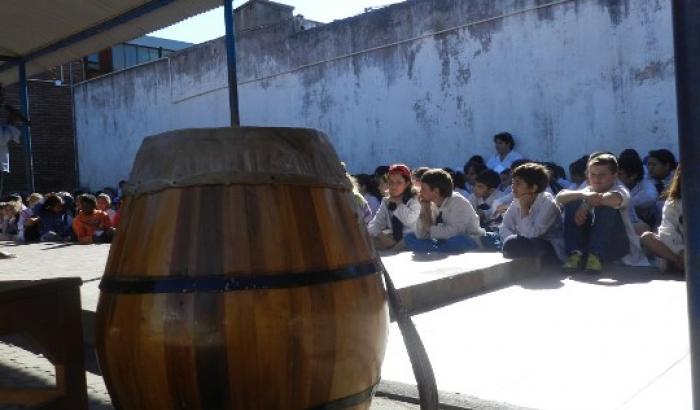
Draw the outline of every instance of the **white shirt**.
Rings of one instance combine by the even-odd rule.
[[[479,237],[485,235],[485,231],[479,226],[479,218],[471,204],[459,193],[453,192],[451,196],[444,199],[440,207],[436,206],[433,202],[431,205],[431,225],[426,225],[420,218],[416,225],[416,235],[418,238],[443,239],[448,239],[458,235],[463,234],[471,236],[478,240]],[[439,214],[442,218],[442,223],[436,223]]]
[[[495,209],[495,205],[496,201],[503,197],[505,194],[497,189],[495,189],[491,195],[485,199],[477,197],[473,192],[470,196],[469,194],[468,200],[474,209],[477,210],[481,204],[487,204],[489,207],[489,209],[483,211],[486,219],[490,219],[494,213]],[[512,199],[512,194],[510,194],[510,195]]]
[[[486,164],[487,168],[491,169],[495,171],[500,174],[503,171],[510,168],[510,167],[514,161],[525,158],[521,154],[513,150],[511,150],[502,161],[500,157],[500,154],[496,154],[489,159]]]
[[[642,208],[654,206],[658,198],[658,194],[653,182],[648,179],[641,179],[630,191],[632,207],[642,207]]]
[[[670,250],[677,254],[685,249],[684,236],[685,229],[683,223],[683,219],[682,200],[670,200],[665,201],[662,214],[662,220],[658,230],[658,234],[659,240],[665,244]]]
[[[512,235],[519,235],[528,238],[538,238],[546,240],[551,243],[557,255],[561,260],[565,260],[565,247],[563,235],[563,225],[561,212],[552,194],[547,192],[543,192],[538,194],[530,208],[528,215],[523,217],[519,200],[513,200],[511,205],[504,215],[503,222],[499,231],[502,241]]]
[[[10,172],[10,165],[9,150],[8,143],[11,141],[18,143],[20,142],[21,131],[17,128],[13,126],[9,125],[0,125],[0,172]]]
[[[410,233],[415,232],[416,228],[416,223],[419,217],[421,205],[417,198],[413,197],[405,204],[403,202],[399,203],[393,212],[388,209],[389,198],[383,198],[378,210],[368,225],[368,230],[371,236],[375,237],[384,232],[391,232],[392,226],[391,220],[392,216],[396,216],[403,224],[403,231],[404,235]]]

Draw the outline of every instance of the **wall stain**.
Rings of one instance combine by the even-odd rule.
[[[617,27],[621,23],[623,19],[629,16],[630,8],[630,0],[597,0],[599,5],[605,9],[606,9],[610,17],[611,22]]]
[[[643,69],[639,70],[632,69],[631,72],[632,76],[638,85],[642,85],[648,82],[652,82],[652,83],[664,80],[670,73],[669,71],[674,69],[674,62],[672,58],[666,61],[654,61],[645,66]]]

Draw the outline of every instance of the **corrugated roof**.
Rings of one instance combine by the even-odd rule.
[[[27,58],[27,75],[36,74],[61,64],[77,59],[119,43],[136,38],[222,5],[223,0],[51,0],[9,0],[2,2],[2,22],[0,26],[0,56],[6,57]],[[14,63],[9,67],[0,61],[0,83],[10,84],[17,81],[17,69]],[[68,41],[72,38],[79,41]]]

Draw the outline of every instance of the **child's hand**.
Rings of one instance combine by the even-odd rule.
[[[575,215],[575,219],[574,219],[576,226],[580,226],[584,225],[587,220],[588,216],[589,208],[584,204],[580,206]]]
[[[597,207],[602,205],[603,203],[603,194],[599,193],[591,192],[593,193],[587,193],[585,196],[585,202],[591,207]]]

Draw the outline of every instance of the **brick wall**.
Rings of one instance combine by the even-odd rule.
[[[73,191],[76,185],[75,135],[73,125],[73,112],[71,90],[71,84],[84,79],[82,62],[73,62],[72,78],[69,64],[63,65],[63,76],[61,76],[61,66],[57,67],[45,73],[35,76],[29,80],[29,92],[33,161],[35,190],[41,193],[64,190]],[[10,174],[5,183],[5,192],[28,192],[28,187],[25,169],[26,153],[23,138],[21,146],[10,145]],[[6,103],[19,108],[19,88],[17,84],[6,87]],[[56,85],[54,81],[63,79],[62,85]],[[5,113],[3,109],[0,116],[4,121]]]

